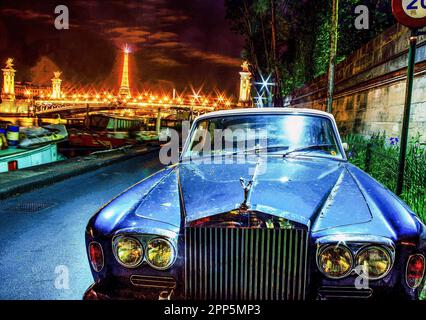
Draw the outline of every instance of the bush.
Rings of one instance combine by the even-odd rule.
[[[396,136],[388,139],[383,135],[377,134],[369,138],[359,135],[348,135],[343,140],[349,144],[350,148],[348,155],[349,161],[368,173],[373,177],[392,191],[395,192],[396,188],[399,157],[399,140]],[[426,222],[425,202],[426,170],[426,148],[420,142],[420,136],[419,134],[410,140],[407,152],[407,156],[404,180],[404,188],[401,197],[424,222]]]

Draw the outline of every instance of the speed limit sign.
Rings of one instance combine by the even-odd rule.
[[[418,29],[426,26],[426,0],[392,0],[392,10],[394,15],[399,23],[413,29]]]

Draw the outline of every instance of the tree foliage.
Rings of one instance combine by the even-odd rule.
[[[241,56],[250,62],[252,71],[256,81],[260,81],[260,75],[272,74],[279,83],[279,92],[274,93],[280,97],[284,97],[294,89],[325,73],[328,66],[331,13],[331,1],[327,0],[224,0],[227,11],[227,17],[231,22],[233,30],[244,37],[245,45]],[[342,60],[362,45],[390,26],[395,23],[391,12],[390,1],[386,0],[340,0],[339,9],[339,20],[338,61]],[[355,26],[355,20],[358,16],[354,9],[359,5],[365,5],[369,8],[370,18],[368,30],[357,30]],[[274,27],[272,9],[275,8],[275,37],[273,31]]]

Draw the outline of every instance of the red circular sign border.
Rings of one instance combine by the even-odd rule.
[[[407,27],[417,29],[422,28],[426,26],[426,17],[418,19],[413,18],[407,15],[404,10],[402,4],[402,0],[392,0],[392,11],[394,15],[398,22]]]

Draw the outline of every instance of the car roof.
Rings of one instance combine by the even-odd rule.
[[[201,120],[206,118],[226,116],[242,115],[251,114],[281,114],[285,113],[290,114],[313,115],[324,116],[330,118],[334,120],[334,118],[332,114],[322,111],[314,109],[300,108],[242,108],[240,109],[223,110],[207,113],[200,116],[195,119],[196,121]]]

